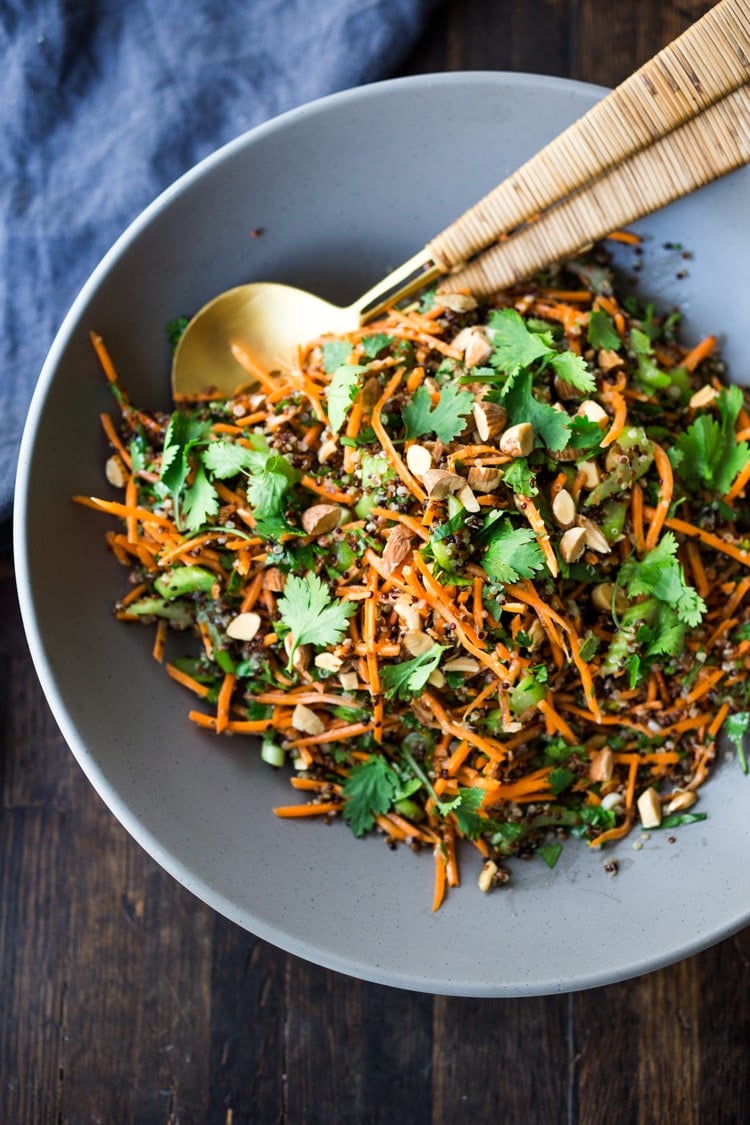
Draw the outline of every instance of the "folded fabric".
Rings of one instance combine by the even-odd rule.
[[[0,521],[9,515],[18,447],[31,395],[46,353],[69,305],[93,267],[130,221],[173,180],[208,153],[263,120],[318,96],[392,75],[440,0],[190,0],[34,0],[5,0],[0,7],[0,133],[0,480]]]

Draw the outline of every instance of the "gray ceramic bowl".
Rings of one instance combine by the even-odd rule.
[[[521,75],[471,73],[398,80],[343,93],[286,114],[225,147],[169,189],[124,234],[85,286],[60,330],[39,380],[23,442],[16,498],[16,560],[23,615],[38,674],[60,728],[85,772],[114,814],[154,858],[205,902],[264,939],[312,961],[369,980],[424,991],[475,996],[509,996],[567,991],[630,977],[695,952],[750,922],[746,858],[750,853],[750,785],[733,761],[724,763],[700,800],[710,819],[679,831],[675,844],[658,832],[637,852],[629,840],[614,850],[620,869],[616,879],[603,873],[603,856],[571,842],[552,873],[539,861],[516,864],[512,885],[488,896],[477,891],[478,860],[472,850],[463,861],[464,884],[435,916],[430,911],[432,859],[400,849],[393,854],[379,838],[356,842],[344,824],[280,822],[270,808],[291,798],[286,777],[264,766],[246,741],[216,739],[195,729],[185,717],[189,701],[150,658],[151,631],[117,624],[110,611],[126,576],[102,545],[106,519],[69,502],[73,493],[102,493],[105,450],[97,415],[112,405],[88,342],[89,328],[102,333],[134,401],[148,407],[169,405],[164,323],[230,286],[252,279],[287,280],[344,303],[414,251],[601,96],[602,90],[572,82]],[[746,254],[750,217],[750,168],[642,223],[647,234],[641,288],[686,311],[689,338],[711,330],[721,335],[736,380],[748,382]],[[693,252],[689,263],[663,244],[677,241]]]

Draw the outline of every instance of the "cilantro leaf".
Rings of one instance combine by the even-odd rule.
[[[590,313],[587,334],[587,339],[591,346],[597,349],[604,349],[619,351],[622,346],[622,341],[614,326],[611,318],[603,309],[595,309]]]
[[[423,384],[418,388],[410,403],[405,406],[402,413],[407,438],[411,439],[430,433],[435,433],[442,442],[449,443],[463,431],[466,425],[466,418],[471,412],[473,404],[473,397],[469,392],[457,390],[452,384],[447,384],[441,388],[439,399],[433,408],[431,394]]]
[[[374,826],[376,816],[388,812],[399,790],[399,778],[396,772],[381,755],[377,755],[355,765],[351,770],[342,787],[342,795],[346,801],[343,810],[343,817],[349,824],[355,836],[362,836]]]
[[[570,420],[566,413],[556,410],[549,404],[537,399],[533,394],[531,373],[527,371],[518,374],[510,386],[506,385],[501,396],[502,403],[508,412],[508,425],[514,425],[524,422],[531,424],[537,436],[553,451],[565,449],[570,437]]]
[[[203,452],[202,459],[205,468],[216,478],[223,480],[237,475],[241,472],[249,472],[256,468],[262,469],[264,463],[264,455],[248,449],[244,446],[229,441],[220,440],[209,443]]]
[[[707,413],[700,415],[677,439],[674,450],[678,457],[672,463],[683,482],[688,488],[711,488],[721,495],[727,492],[736,476],[750,459],[750,448],[746,442],[737,443],[735,435],[735,422],[742,405],[742,393],[739,387],[722,388],[716,400],[720,420]]]
[[[553,350],[552,336],[550,332],[539,333],[531,330],[518,312],[510,308],[493,311],[488,320],[487,335],[493,349],[489,362],[512,378],[522,370],[531,366],[538,360],[548,357]]]
[[[750,728],[750,712],[745,711],[732,714],[727,719],[723,728],[726,735],[735,745],[739,762],[743,773],[748,773],[748,765],[744,745],[744,736]]]
[[[649,595],[665,603],[676,611],[679,620],[692,628],[699,624],[706,609],[705,603],[694,588],[687,584],[682,567],[676,556],[678,545],[673,533],[668,531],[662,537],[659,543],[639,561],[632,556],[626,560],[620,571],[620,581],[625,587],[629,597]]]
[[[503,471],[502,482],[516,494],[532,497],[538,494],[538,489],[536,485],[536,476],[534,472],[529,466],[527,459],[518,457]]]
[[[554,794],[558,795],[572,784],[576,777],[576,774],[564,767],[558,767],[550,772],[548,780],[551,789]]]
[[[438,666],[445,647],[435,643],[423,653],[413,659],[396,664],[383,666],[381,670],[381,682],[387,699],[399,698],[405,699],[425,686],[431,674]]]
[[[493,831],[499,826],[491,819],[479,813],[483,798],[483,791],[478,788],[459,788],[458,797],[452,802],[450,812],[454,815],[459,829],[463,836],[476,841],[484,832]]]
[[[566,383],[585,393],[593,393],[596,389],[596,381],[582,356],[578,356],[574,352],[566,350],[550,357],[549,361],[557,376]]]
[[[533,577],[534,573],[545,568],[544,557],[533,533],[530,528],[515,528],[506,520],[493,536],[482,561],[482,566],[490,578],[502,584],[513,583],[519,580]]]
[[[369,359],[374,359],[387,347],[395,343],[395,339],[389,335],[382,333],[377,333],[363,338],[361,342],[363,353]]]
[[[357,393],[360,377],[368,368],[358,365],[342,364],[335,371],[326,392],[328,417],[332,431],[336,433],[340,430],[350,407]]]
[[[290,574],[287,578],[283,595],[278,599],[277,608],[283,623],[290,631],[293,643],[289,663],[290,670],[294,653],[299,645],[308,643],[321,647],[338,643],[347,627],[347,621],[355,610],[355,604],[331,599],[328,588],[314,573],[302,578]]]
[[[173,501],[176,523],[179,528],[182,522],[181,511],[184,488],[194,466],[193,450],[207,439],[211,426],[210,422],[199,420],[184,412],[175,411],[170,418],[165,435],[160,474],[161,483],[169,490]],[[195,512],[199,510],[198,495],[202,486],[199,484],[195,499]]]
[[[570,437],[569,448],[584,451],[598,450],[602,439],[602,431],[598,424],[583,416],[576,416],[571,419],[570,426]]]
[[[183,505],[183,511],[186,529],[191,532],[195,532],[205,523],[208,518],[216,515],[219,510],[219,497],[201,465],[197,469],[191,484],[184,494]]]
[[[323,365],[324,371],[328,374],[333,374],[341,365],[346,364],[353,349],[352,345],[349,341],[340,339],[334,339],[323,343],[322,348]]]

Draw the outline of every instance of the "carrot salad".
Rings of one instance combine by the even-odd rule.
[[[750,479],[750,410],[745,392],[727,383],[712,335],[688,349],[677,340],[677,319],[618,297],[607,268],[574,263],[488,301],[434,291],[345,337],[325,337],[301,347],[292,366],[261,373],[238,345],[234,355],[248,370],[248,387],[229,400],[210,394],[176,403],[172,414],[149,413],[132,405],[100,337],[91,337],[117,401],[118,416],[101,418],[111,451],[105,471],[119,498],[75,497],[81,503],[117,518],[106,543],[130,574],[130,591],[115,605],[117,618],[154,628],[154,657],[194,701],[187,718],[210,733],[253,736],[265,763],[290,767],[291,800],[273,810],[279,818],[343,818],[356,836],[379,832],[392,847],[429,848],[435,857],[434,909],[459,881],[459,841],[470,841],[484,857],[479,884],[484,891],[507,881],[509,858],[538,856],[552,868],[571,835],[596,849],[637,829],[671,829],[706,817],[695,804],[714,761],[720,732],[727,734],[746,773],[743,736],[750,722],[750,526],[743,498]]]

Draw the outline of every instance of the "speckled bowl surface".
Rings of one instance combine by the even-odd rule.
[[[286,776],[261,764],[251,742],[216,738],[195,728],[185,717],[190,701],[150,658],[151,631],[117,623],[110,612],[126,577],[104,546],[106,518],[70,503],[73,493],[102,494],[105,449],[97,416],[112,405],[87,338],[90,328],[102,333],[134,401],[147,407],[168,407],[168,363],[164,327],[169,318],[193,311],[221,289],[252,279],[290,281],[344,304],[415,250],[602,96],[601,89],[548,77],[472,72],[402,79],[345,92],[288,113],[221,149],[164,193],[124,234],[87,282],[61,328],[40,377],[23,440],[16,494],[16,565],[24,621],[40,680],[63,735],[96,789],[122,823],[154,858],[205,902],[262,938],[314,962],[372,981],[416,990],[481,997],[553,993],[609,983],[654,969],[715,942],[750,922],[750,784],[733,761],[723,762],[700,799],[709,819],[674,834],[656,833],[636,852],[631,838],[610,851],[620,865],[616,878],[604,873],[602,855],[571,841],[553,872],[540,860],[514,864],[512,884],[485,896],[476,887],[480,859],[470,847],[462,859],[463,882],[435,916],[431,912],[432,857],[388,848],[380,838],[356,841],[343,823],[279,822],[270,809],[291,799]],[[750,209],[750,167],[646,220],[640,290],[685,311],[687,340],[718,332],[735,380],[750,383],[746,343],[749,306],[746,270]],[[683,243],[689,259],[664,244]]]

